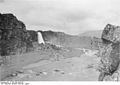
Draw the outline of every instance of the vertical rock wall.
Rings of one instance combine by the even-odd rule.
[[[32,35],[33,34],[35,34],[35,31],[34,33],[31,31],[27,31],[26,28],[25,24],[19,20],[12,14],[0,14],[0,55],[4,56],[12,54],[20,53],[24,53],[25,52],[28,50],[30,49],[28,48],[32,48],[32,43],[33,41],[37,41],[36,36],[33,35],[34,37],[33,39]],[[37,35],[37,32],[36,33]]]

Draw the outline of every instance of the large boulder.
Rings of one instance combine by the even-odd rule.
[[[107,41],[114,42],[112,43],[120,42],[120,26],[117,26],[109,24],[107,25],[106,26],[103,31],[102,35],[102,39]]]
[[[118,71],[120,64],[120,27],[118,26],[116,26],[108,24],[104,29],[102,35],[102,37],[101,37],[103,41],[102,47],[100,49],[100,55],[101,59],[100,66],[100,71],[101,73],[99,77],[99,80],[114,80],[119,77],[120,77],[119,75],[114,76],[114,79],[113,76],[116,72],[119,72],[119,69]]]

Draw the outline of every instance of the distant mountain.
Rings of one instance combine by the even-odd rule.
[[[94,31],[89,31],[79,34],[79,36],[85,36],[94,37],[101,38],[102,32],[102,30],[92,30]]]

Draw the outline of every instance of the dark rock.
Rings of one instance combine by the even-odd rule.
[[[100,49],[101,63],[101,69],[100,71],[101,73],[99,77],[99,80],[104,80],[104,78],[108,77],[108,75],[111,80],[110,76],[111,78],[113,74],[114,75],[115,72],[118,71],[120,63],[120,27],[118,26],[116,26],[108,24],[103,31],[102,35],[103,45],[102,43],[102,48],[100,48],[101,50]]]
[[[38,42],[38,35],[36,31],[31,30],[27,30],[27,31],[30,35],[29,39],[30,37],[30,41],[34,42]]]
[[[60,72],[62,70],[55,69],[57,70],[53,70],[56,72]]]
[[[110,42],[114,42],[112,43],[120,42],[120,26],[116,26],[109,24],[107,25],[106,26],[103,31],[102,36],[103,41],[107,40],[105,41],[108,42],[106,41]]]
[[[26,30],[24,23],[20,21],[12,14],[0,14],[0,29],[19,29],[17,28],[21,29]]]
[[[31,47],[32,49],[32,43],[33,41],[37,41],[36,38],[33,38],[33,35],[30,34],[34,34],[33,33],[29,31],[27,32],[26,28],[24,23],[20,21],[12,14],[0,14],[0,55],[5,56],[5,55],[9,55],[18,53],[22,53],[27,52]]]

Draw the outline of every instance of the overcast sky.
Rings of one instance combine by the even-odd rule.
[[[0,12],[3,13],[12,13],[16,15],[18,19],[19,19],[25,23],[27,27],[27,29],[42,30],[52,30],[63,31],[70,34],[78,34],[82,32],[84,32],[88,30],[102,30],[108,22],[109,23],[117,25],[120,25],[120,0],[0,0]]]

